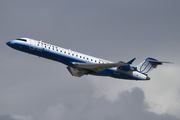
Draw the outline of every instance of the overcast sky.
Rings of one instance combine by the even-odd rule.
[[[178,0],[80,0],[1,0],[0,3],[0,63],[0,120],[81,120],[152,120],[180,120],[180,80],[179,76],[180,64],[180,13],[180,1]],[[152,71],[149,75],[152,80],[143,82],[117,79],[108,77],[86,76],[78,78],[72,76],[63,64],[20,52],[8,47],[5,43],[9,41],[21,37],[27,37],[66,48],[111,61],[115,62],[120,61],[128,61],[135,57],[137,58],[133,64],[135,66],[148,57],[152,57],[164,61],[174,62],[176,64],[165,64]]]

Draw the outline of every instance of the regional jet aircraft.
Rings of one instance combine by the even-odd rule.
[[[41,57],[60,62],[66,65],[68,70],[71,74],[73,76],[80,77],[84,75],[89,75],[87,74],[102,76],[109,76],[115,78],[133,80],[140,80],[144,81],[146,80],[150,80],[150,77],[148,77],[148,73],[154,68],[155,68],[159,65],[162,65],[162,63],[168,63],[170,62],[159,61],[153,58],[149,57],[137,66],[136,67],[132,66],[131,65],[135,59],[135,58],[127,62],[120,61],[116,63],[112,62],[99,58],[98,58],[91,56],[67,49],[53,45],[40,41],[35,40],[28,38],[18,38],[20,39],[13,40],[6,43],[9,46],[17,50],[31,54]]]

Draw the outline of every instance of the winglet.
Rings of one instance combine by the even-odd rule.
[[[131,64],[132,64],[136,58],[133,58],[133,59],[126,63]]]

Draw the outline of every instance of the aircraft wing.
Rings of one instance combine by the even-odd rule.
[[[128,65],[128,63],[111,63],[99,64],[95,64],[83,63],[79,63],[73,62],[73,64],[77,67],[86,69],[91,70],[97,72],[110,68],[117,67],[125,65]]]

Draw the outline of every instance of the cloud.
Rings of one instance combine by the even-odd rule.
[[[118,94],[118,98],[114,101],[107,100],[104,95],[98,98],[97,98],[90,96],[93,94],[88,94],[87,96],[82,99],[78,99],[78,101],[75,99],[79,98],[78,94],[77,97],[73,97],[73,99],[70,99],[65,101],[61,100],[62,101],[54,105],[49,106],[45,109],[43,113],[39,113],[34,119],[32,117],[28,116],[16,115],[12,115],[0,116],[0,120],[50,120],[48,119],[55,120],[73,120],[71,119],[80,120],[85,120],[83,119],[90,120],[99,120],[120,119],[127,120],[131,119],[136,120],[145,120],[143,119],[150,120],[161,120],[159,119],[168,120],[179,120],[179,119],[175,117],[168,114],[157,114],[148,110],[150,106],[144,101],[145,97],[145,95],[141,88],[134,88],[130,91],[126,90]]]
[[[179,109],[180,103],[180,95],[179,91],[180,89],[180,85],[177,83],[180,83],[178,76],[179,65],[178,64],[174,65],[165,65],[161,67],[160,67],[156,70],[152,71],[152,74],[150,74],[152,79],[147,83],[141,83],[143,84],[136,83],[133,85],[143,89],[144,92],[146,97],[145,101],[149,103],[150,107],[151,106],[149,110],[160,114],[164,113],[168,113],[179,117],[180,119],[179,111],[180,113],[180,107]]]
[[[9,115],[2,115],[1,117],[0,115],[0,120],[18,120],[14,118],[13,118]]]
[[[121,93],[125,91],[130,90],[133,88],[133,82],[131,81],[116,79],[108,77],[101,77],[93,76],[89,76],[88,79],[91,84],[93,84],[94,94],[93,96],[96,98],[102,97],[103,96],[108,100],[113,101],[118,99],[119,92],[120,93]]]
[[[43,119],[47,120],[45,119],[50,120],[58,120],[62,119],[62,117],[64,113],[65,111],[66,113],[65,108],[66,107],[62,104],[57,104],[56,106],[52,106],[48,107],[47,111],[45,113],[45,118]]]
[[[31,116],[27,116],[17,115],[13,114],[15,115],[4,115],[0,116],[0,120],[32,120],[32,117]]]
[[[131,92],[134,87],[137,87],[143,90],[145,96],[144,101],[149,106],[147,110],[148,110],[157,114],[165,114],[167,113],[180,118],[179,111],[180,113],[180,107],[179,109],[180,103],[180,95],[179,91],[180,87],[178,83],[180,82],[178,78],[178,75],[179,65],[172,65],[174,64],[169,65],[165,64],[167,65],[159,66],[155,71],[154,69],[150,75],[151,79],[152,80],[143,82],[144,81],[130,81],[117,79],[115,80],[110,78],[94,77],[89,77],[89,81],[94,85],[94,97],[97,98],[104,96],[107,100],[114,101],[119,99],[118,95],[124,92],[124,91],[128,91]]]
[[[108,100],[103,96],[98,98],[88,97],[77,102],[77,104],[72,104],[71,106],[67,105],[72,103],[65,102],[59,103],[53,106],[48,107],[45,113],[46,119],[51,119],[55,120],[59,119],[64,120],[69,120],[76,119],[80,120],[84,119],[89,120],[99,120],[120,119],[127,120],[131,119],[138,120],[145,120],[143,119],[152,120],[161,120],[159,119],[167,120],[171,119],[172,120],[179,120],[179,119],[168,114],[157,114],[153,112],[148,111],[149,105],[145,102],[144,101],[145,98],[144,93],[141,89],[137,88],[134,88],[130,91],[125,91],[120,94],[119,92],[118,97],[118,99],[114,101],[113,102]],[[73,100],[70,101],[73,102]]]
[[[11,117],[17,120],[32,120],[32,117],[30,116],[26,116],[14,114],[12,115],[11,116]]]

